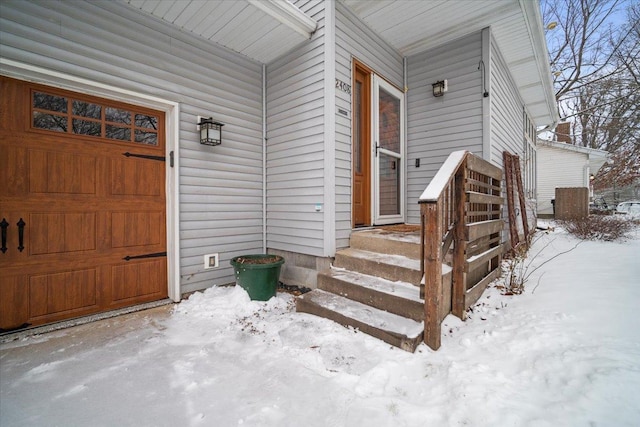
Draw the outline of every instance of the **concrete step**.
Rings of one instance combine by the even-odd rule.
[[[385,254],[401,255],[411,259],[420,260],[420,232],[397,232],[380,229],[361,231],[352,233],[350,237],[350,248]]]
[[[400,281],[414,284],[418,286],[422,277],[420,273],[420,260],[409,258],[405,256],[374,252],[351,248],[347,248],[336,253],[334,265],[336,267],[361,273],[376,276],[393,281]]]
[[[420,288],[410,283],[398,281],[392,281],[373,276],[333,267],[332,269],[323,271],[318,274],[318,288],[373,307],[421,322],[424,318],[424,302],[420,297]]]
[[[422,341],[424,327],[423,323],[413,320],[366,305],[320,289],[316,289],[296,298],[296,311],[312,314],[332,320],[345,326],[351,326],[374,337],[407,351],[414,352],[416,348]]]

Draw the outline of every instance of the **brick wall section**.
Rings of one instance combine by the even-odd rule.
[[[572,144],[571,131],[571,122],[564,122],[562,123],[558,123],[555,130],[555,137],[557,142]]]

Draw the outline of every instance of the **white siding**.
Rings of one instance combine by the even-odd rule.
[[[503,164],[503,150],[513,154],[519,155],[521,159],[525,158],[524,154],[524,106],[511,75],[494,39],[491,37],[490,91],[491,113],[490,137],[491,145],[489,160],[501,168]]]
[[[180,103],[180,221],[181,291],[186,292],[235,281],[228,259],[242,253],[262,251],[262,124],[261,65],[240,56],[180,32],[171,30],[158,21],[130,10],[118,2],[88,2],[52,1],[34,3],[23,1],[3,1],[0,5],[0,53],[2,57],[84,79]],[[195,126],[197,115],[210,115],[223,123],[223,145],[216,147],[203,146],[199,144]],[[203,254],[220,252],[221,268],[204,271]]]
[[[586,179],[588,164],[588,158],[586,154],[540,145],[538,145],[537,152],[538,161],[537,168],[538,185],[537,202],[538,214],[553,214],[553,208],[551,200],[555,198],[555,188],[588,187]]]
[[[408,58],[408,93],[407,208],[408,214],[407,223],[419,223],[419,212],[418,199],[437,171],[450,153],[457,150],[467,150],[482,157],[482,135],[483,131],[482,112],[482,93],[481,74],[478,68],[482,52],[481,33],[479,32],[456,41]],[[448,91],[441,97],[434,97],[432,91],[432,83],[444,79],[448,79]],[[420,159],[420,167],[415,167],[416,159]]]
[[[394,49],[372,31],[340,2],[336,2],[336,78],[352,86],[352,70],[353,58],[357,59],[372,69],[377,74],[390,82],[399,88],[403,88],[403,68],[402,57],[399,52]],[[335,103],[336,107],[335,146],[336,166],[335,170],[336,178],[336,248],[348,247],[351,230],[351,157],[352,153],[351,140],[351,95],[341,90],[336,90]],[[339,110],[347,111],[347,115],[341,114]]]
[[[321,257],[324,251],[324,222],[325,208],[316,213],[316,204],[324,205],[324,182],[325,176],[324,135],[324,6],[319,0],[294,2],[297,7],[318,22],[319,26],[311,40],[283,57],[267,65],[267,247]]]
[[[488,161],[503,169],[503,151],[520,156],[521,177],[525,186],[525,198],[531,198],[535,192],[535,174],[537,158],[533,140],[535,133],[531,125],[530,116],[519,93],[512,76],[493,36],[490,36],[490,94],[489,98],[490,106],[490,157]],[[537,215],[534,211],[534,203],[529,201],[527,212],[527,218],[532,225]],[[502,238],[508,240],[508,232],[504,232]],[[503,213],[505,219],[508,218],[505,205]],[[506,196],[506,187],[503,180],[503,192]]]

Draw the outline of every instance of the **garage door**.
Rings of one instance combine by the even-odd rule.
[[[0,328],[4,331],[38,325],[156,300],[167,298],[166,226],[165,213],[165,153],[164,113],[157,111],[22,81],[0,77],[0,225],[2,233],[2,246],[0,250]]]

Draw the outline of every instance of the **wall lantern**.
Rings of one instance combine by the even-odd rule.
[[[220,145],[222,141],[221,136],[221,129],[224,124],[216,122],[215,123],[211,117],[207,118],[201,118],[201,120],[198,124],[200,131],[200,143],[204,145],[208,145],[213,146]]]
[[[447,80],[442,80],[432,84],[433,90],[433,96],[435,97],[439,97],[443,96],[445,92],[447,92],[448,89]]]

